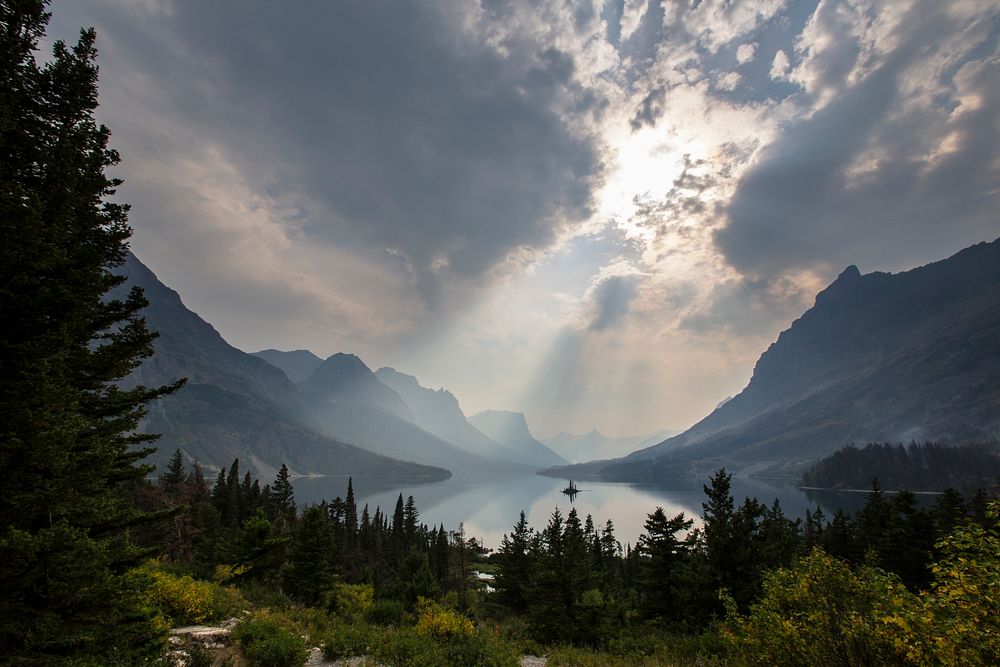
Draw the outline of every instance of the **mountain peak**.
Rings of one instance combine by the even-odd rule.
[[[283,371],[293,382],[298,383],[308,378],[317,368],[323,364],[324,360],[310,351],[302,349],[291,351],[283,351],[275,349],[267,349],[252,353],[253,356],[260,358]]]
[[[857,266],[852,264],[844,269],[838,276],[837,281],[845,280],[851,280],[856,279],[861,277],[861,274]]]

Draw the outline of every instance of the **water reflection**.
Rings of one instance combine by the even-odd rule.
[[[359,512],[367,504],[372,515],[377,506],[391,515],[398,495],[414,497],[422,522],[431,525],[443,524],[451,531],[463,522],[468,535],[482,539],[488,548],[497,548],[504,533],[508,533],[523,509],[530,523],[536,529],[543,528],[556,506],[565,516],[573,506],[583,519],[589,513],[600,528],[609,518],[614,522],[616,535],[621,542],[635,544],[643,529],[646,516],[658,506],[663,507],[668,516],[683,512],[699,525],[704,495],[700,482],[681,488],[621,483],[581,482],[572,498],[562,492],[566,481],[530,474],[485,481],[454,477],[440,482],[426,483],[381,477],[354,477],[353,484]],[[819,504],[829,518],[837,508],[855,509],[864,503],[864,494],[804,492],[791,483],[736,478],[731,485],[737,504],[750,495],[769,505],[777,498],[787,516],[801,517]],[[347,480],[344,476],[294,479],[297,502],[301,505],[346,496]]]

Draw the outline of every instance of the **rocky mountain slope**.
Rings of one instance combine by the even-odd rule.
[[[337,354],[327,359],[309,378],[299,384],[309,418],[322,434],[355,444],[367,450],[395,458],[441,467],[464,476],[476,476],[510,471],[522,467],[518,464],[468,451],[425,430],[416,423],[413,414],[398,393],[381,382],[362,360],[353,355]]]
[[[709,467],[721,464],[794,473],[847,443],[929,441],[952,442],[986,441],[1000,437],[1000,242],[975,244],[947,259],[898,274],[876,272],[863,275],[852,265],[816,297],[815,305],[778,338],[759,359],[748,387],[684,433],[615,461],[588,464],[585,471],[611,480],[663,479],[690,465]],[[581,472],[568,469],[553,474],[568,475]]]
[[[152,404],[142,430],[162,434],[151,462],[162,466],[179,447],[189,460],[196,460],[209,467],[228,466],[236,457],[266,480],[283,462],[298,474],[380,474],[432,479],[447,478],[446,470],[394,460],[321,435],[309,426],[308,412],[295,385],[277,368],[228,344],[212,326],[184,306],[178,294],[161,283],[152,272],[131,254],[121,272],[129,278],[123,290],[135,285],[142,287],[150,305],[143,311],[150,328],[158,333],[154,354],[122,383],[158,386],[186,376],[188,384],[179,391]]]
[[[522,460],[518,454],[497,443],[470,424],[461,408],[457,399],[452,393],[444,389],[434,390],[421,386],[415,377],[400,372],[388,367],[382,367],[375,374],[378,380],[398,393],[413,414],[415,423],[426,431],[471,453],[501,460],[524,463],[530,465],[535,462],[528,460]]]

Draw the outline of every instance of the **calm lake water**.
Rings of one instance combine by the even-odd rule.
[[[463,523],[467,534],[483,541],[486,547],[496,549],[505,533],[509,533],[522,510],[535,530],[543,528],[556,506],[565,515],[575,506],[582,520],[590,513],[599,527],[611,518],[619,542],[635,544],[643,529],[646,516],[660,506],[671,516],[682,511],[699,525],[704,497],[700,483],[681,489],[622,483],[578,482],[580,492],[572,503],[561,491],[567,481],[531,474],[486,481],[454,477],[441,482],[417,484],[387,478],[354,477],[353,482],[359,513],[366,503],[373,515],[377,505],[391,515],[398,495],[413,496],[422,522],[431,525],[443,524],[451,531]],[[837,506],[853,512],[864,502],[864,494],[803,492],[793,484],[738,478],[733,480],[733,494],[739,504],[749,495],[768,505],[778,498],[786,515],[799,518],[819,504],[830,519]],[[341,476],[294,479],[296,500],[300,506],[346,496],[347,480]]]

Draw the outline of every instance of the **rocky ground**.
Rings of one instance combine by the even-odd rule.
[[[212,656],[214,666],[247,667],[239,646],[233,644],[232,631],[238,622],[239,618],[232,618],[217,626],[189,626],[171,629],[169,639],[170,649],[168,655],[175,667],[187,667],[192,664],[194,652],[206,652]],[[310,652],[304,667],[384,667],[363,656],[334,661],[324,660],[320,647],[313,647]],[[545,667],[547,661],[546,657],[530,656],[521,656],[520,667]]]

